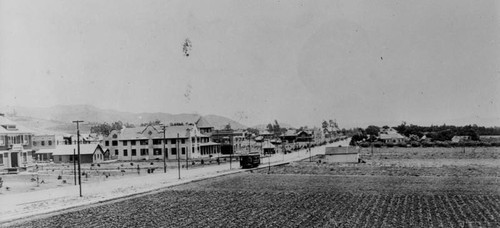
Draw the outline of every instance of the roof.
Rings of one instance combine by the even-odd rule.
[[[288,130],[282,135],[286,137],[287,136],[297,136],[298,135],[296,131],[294,130]]]
[[[268,141],[264,142],[262,147],[263,149],[276,148],[276,146],[275,146]]]
[[[164,138],[163,131],[163,126],[150,126],[152,125],[144,127],[125,128],[120,131],[122,132],[113,132],[110,134],[111,136],[115,133],[118,135],[117,139],[120,140],[143,139],[156,138]],[[179,134],[179,138],[187,138],[189,133],[195,127],[191,125],[181,125],[179,126],[169,126],[165,127],[165,138],[169,139],[173,139],[178,137]],[[198,133],[197,136],[204,137],[204,135]]]
[[[259,135],[271,135],[273,134],[266,130],[262,130],[264,131],[259,131]]]
[[[209,120],[205,120],[207,119],[201,116],[200,117],[196,122],[197,123],[195,123],[198,128],[213,128],[213,126],[207,121]]]
[[[73,155],[74,151],[78,154],[77,144],[74,144],[70,145],[59,145],[54,149],[53,155]],[[80,144],[80,154],[86,155],[90,154],[94,154],[94,153],[98,147],[102,150],[101,146],[98,144]]]
[[[3,116],[0,116],[0,134],[23,134],[27,133],[32,134],[34,133],[34,131],[30,129],[23,126],[19,125],[11,120]],[[9,130],[3,127],[3,126],[7,125],[14,125],[15,127],[15,129],[9,129]]]
[[[47,154],[52,153],[56,150],[54,149],[39,149],[39,150],[34,153],[37,154]]]
[[[326,147],[325,150],[325,155],[334,155],[351,154],[358,154],[355,149],[354,149],[351,147]]]
[[[220,145],[218,143],[212,142],[208,142],[206,143],[200,143],[200,146],[207,146]]]
[[[391,133],[387,134],[380,134],[379,137],[381,139],[401,139],[405,138],[405,137],[398,133]]]

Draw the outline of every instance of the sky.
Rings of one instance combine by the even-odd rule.
[[[398,124],[402,122],[427,125],[449,123],[459,120],[473,122],[488,119],[500,127],[500,3],[494,0],[472,1],[455,0],[437,1],[424,0],[406,1],[262,1],[217,0],[169,1],[136,0],[84,1],[65,0],[29,1],[24,0],[8,1],[0,0],[0,105],[42,107],[72,104],[90,104],[100,108],[132,112],[154,112],[215,114],[225,116],[250,126],[276,120],[296,126],[313,125],[319,126],[322,120],[335,119],[341,127],[374,124]],[[193,44],[188,56],[184,55],[182,46],[186,38]]]

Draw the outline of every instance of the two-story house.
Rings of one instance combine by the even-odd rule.
[[[6,118],[4,114],[0,114],[0,167],[7,168],[27,167],[29,165],[33,162],[32,155],[33,157],[32,142],[34,132],[31,130],[24,127],[20,126],[16,123]]]

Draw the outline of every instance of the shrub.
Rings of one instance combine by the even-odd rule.
[[[478,146],[478,143],[477,143],[473,141],[467,141],[464,143],[466,147],[474,147]]]
[[[422,145],[420,143],[416,141],[412,141],[411,144],[412,147],[419,147]]]
[[[433,147],[436,145],[432,142],[423,142],[422,145],[424,147]]]
[[[389,149],[390,148],[394,147],[394,144],[392,143],[386,143],[386,145]]]
[[[370,144],[366,142],[363,142],[359,144],[360,146],[366,148],[370,146]]]
[[[396,146],[401,147],[407,147],[407,144],[404,142],[400,142],[396,144],[398,145]]]
[[[500,146],[500,142],[495,142],[491,143],[492,146],[499,147]]]
[[[384,144],[380,142],[377,142],[373,143],[373,146],[377,148],[381,148],[383,145]]]
[[[460,143],[456,142],[451,142],[450,145],[452,147],[459,147],[460,145]]]

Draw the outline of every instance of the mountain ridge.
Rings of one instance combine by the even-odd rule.
[[[147,112],[136,113],[112,110],[110,109],[103,109],[90,105],[58,105],[50,107],[34,107],[10,106],[0,107],[0,113],[4,113],[15,121],[22,125],[33,128],[37,130],[45,130],[49,132],[61,132],[68,133],[69,125],[72,125],[72,121],[77,120],[83,120],[88,123],[110,123],[120,121],[136,125],[153,121],[158,120],[166,124],[173,123],[193,123],[202,116],[213,125],[215,129],[222,129],[229,123],[233,129],[247,129],[245,125],[226,117],[212,114],[208,115],[193,114],[185,113],[175,114],[160,112],[151,113]]]

